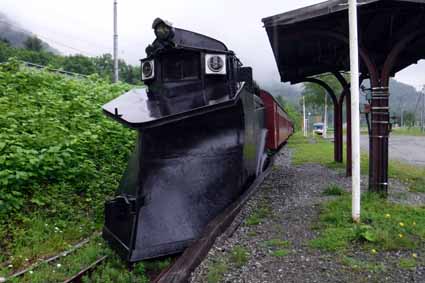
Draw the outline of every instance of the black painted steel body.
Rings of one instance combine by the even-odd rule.
[[[143,127],[143,123],[138,123],[140,132],[137,144],[119,189],[119,196],[106,204],[106,221],[104,231],[104,237],[113,244],[128,261],[132,262],[175,253],[183,250],[190,242],[198,237],[207,223],[236,199],[242,192],[247,184],[254,179],[257,173],[257,165],[261,159],[264,151],[263,137],[260,133],[264,132],[264,108],[255,99],[255,95],[244,88],[224,107],[212,111],[206,107],[196,115],[183,117],[176,121],[170,116],[158,126]],[[122,117],[116,116],[120,122]]]
[[[243,67],[233,52],[228,50],[223,43],[203,35],[171,27],[158,18],[153,25],[157,39],[145,50],[148,57],[142,60],[142,75],[147,88],[130,91],[103,106],[104,113],[125,125],[138,131],[137,143],[115,198],[105,204],[105,224],[102,235],[127,261],[132,262],[178,253],[199,237],[208,223],[228,206],[232,204],[266,167],[268,157],[266,147],[267,127],[265,119],[265,107],[258,90],[253,88],[251,67]]]

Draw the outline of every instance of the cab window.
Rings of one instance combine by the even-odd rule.
[[[190,80],[194,80],[199,79],[200,75],[200,56],[198,53],[188,52],[178,52],[180,53],[165,54],[161,61],[162,75],[163,81],[168,82],[175,81]]]

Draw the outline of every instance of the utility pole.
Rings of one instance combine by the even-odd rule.
[[[114,59],[113,57],[114,63],[114,74],[113,81],[114,83],[118,82],[119,78],[118,63],[118,39],[117,20],[117,0],[114,0],[114,37],[113,35],[114,47],[113,53]]]
[[[424,132],[425,130],[425,85],[422,89],[422,103],[421,120],[421,131]]]
[[[325,101],[324,118],[324,124],[323,137],[326,138],[327,136],[327,93],[325,93]]]
[[[403,99],[401,98],[399,99],[400,111],[400,127],[403,128],[404,122],[404,106]]]
[[[359,101],[359,64],[358,60],[359,56],[358,45],[358,34],[357,11],[357,0],[349,0],[349,28],[350,50],[350,60],[351,104],[351,121],[352,143],[352,218],[354,222],[360,222],[360,144],[360,124]]]
[[[307,136],[306,121],[306,116],[305,101],[305,97],[303,94],[302,98],[303,104],[303,132],[305,138]]]
[[[400,127],[403,127],[404,125],[404,110],[402,106],[401,113],[401,118],[400,125],[401,123]]]

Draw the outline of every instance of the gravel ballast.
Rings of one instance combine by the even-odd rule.
[[[417,252],[420,264],[414,269],[403,269],[398,266],[400,258],[409,256],[412,252],[404,251],[382,252],[375,254],[359,249],[353,249],[343,252],[326,252],[310,247],[309,242],[319,234],[314,228],[318,220],[321,203],[331,198],[323,195],[323,192],[332,182],[347,190],[351,187],[351,179],[344,177],[344,174],[317,164],[306,164],[299,166],[291,166],[291,149],[284,148],[277,157],[272,172],[258,191],[245,206],[224,234],[219,237],[203,262],[192,274],[190,282],[245,282],[388,282],[425,282],[425,269],[424,262],[421,258],[425,251],[425,244]],[[404,185],[393,180],[389,200],[421,206],[425,203],[424,194],[408,192]],[[247,257],[237,264],[233,260],[235,247],[246,251]],[[358,268],[346,262],[347,257],[352,258],[359,262],[370,263]],[[268,212],[256,223],[252,221],[252,215],[261,210]],[[219,265],[221,262],[220,276],[212,276]],[[362,190],[366,189],[367,180],[362,178]],[[273,245],[269,244],[271,240],[277,242]]]

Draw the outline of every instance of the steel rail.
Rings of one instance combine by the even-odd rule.
[[[7,276],[3,282],[7,282],[15,278],[21,277],[22,276],[28,272],[35,269],[39,266],[43,264],[48,264],[68,255],[72,253],[81,248],[89,242],[94,238],[98,236],[102,233],[95,233],[95,234],[81,241],[76,244],[70,249],[53,256],[47,258],[37,262],[37,263],[33,264],[30,266],[15,273],[8,277]]]
[[[79,271],[78,273],[62,282],[65,283],[81,283],[84,276],[89,275],[91,275],[96,269],[98,267],[105,262],[108,257],[108,256],[105,255],[95,261],[88,266]]]
[[[244,206],[258,190],[266,177],[271,173],[275,159],[279,151],[271,158],[271,159],[265,171],[256,178],[241,197],[227,208],[219,215],[209,223],[205,229],[202,237],[197,240],[189,247],[185,250],[181,256],[177,258],[173,265],[168,268],[168,270],[160,274],[153,282],[156,283],[182,283],[187,282],[191,274],[199,265],[206,256],[213,245],[216,239],[226,231]]]
[[[182,283],[187,281],[191,273],[203,260],[214,243],[216,238],[223,234],[231,224],[242,208],[255,193],[256,193],[266,177],[271,173],[276,156],[281,151],[278,151],[271,159],[265,171],[253,181],[244,194],[236,201],[227,208],[207,225],[201,238],[195,241],[181,254],[177,256],[173,263],[161,271],[151,282],[158,283]],[[103,256],[84,268],[62,283],[81,283],[84,276],[89,276],[107,260],[108,256]]]

